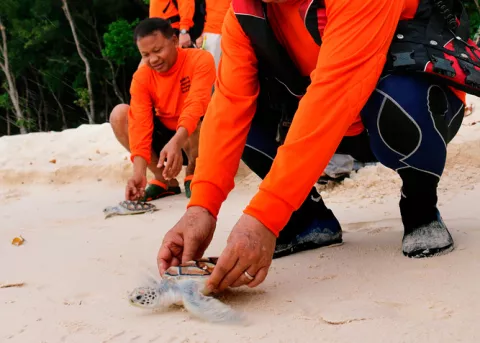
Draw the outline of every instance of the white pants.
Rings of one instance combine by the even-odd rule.
[[[221,40],[221,36],[220,34],[210,33],[204,33],[203,38],[204,40],[203,49],[208,51],[213,55],[215,62],[215,66],[217,70],[221,54],[221,48],[220,44]]]

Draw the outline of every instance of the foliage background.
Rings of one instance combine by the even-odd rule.
[[[107,121],[109,112],[116,104],[129,101],[129,86],[131,78],[138,65],[140,58],[132,38],[133,29],[138,21],[148,17],[148,0],[0,0],[0,19],[4,29],[10,73],[18,99],[19,107],[23,118],[19,119],[13,105],[5,72],[1,68],[1,63],[5,64],[5,56],[2,52],[5,46],[0,38],[0,136],[8,134],[17,134],[21,132],[33,132],[74,128],[82,124],[91,122],[100,123]],[[90,100],[87,82],[85,65],[80,56],[74,40],[70,24],[62,7],[66,1],[76,30],[80,47],[89,63],[94,112],[89,122]],[[479,10],[474,0],[462,1],[469,13],[471,24],[471,35],[474,39],[480,24]]]

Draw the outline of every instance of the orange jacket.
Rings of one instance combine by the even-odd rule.
[[[206,0],[206,18],[204,30],[205,33],[210,33],[221,34],[222,27],[225,15],[230,5],[231,0]]]
[[[321,48],[315,45],[298,14],[300,1],[288,0],[284,3],[268,3],[267,14],[276,35],[303,74],[311,76],[312,81],[299,106],[285,142],[279,149],[270,171],[260,185],[259,189],[244,212],[257,218],[277,236],[288,221],[293,211],[299,208],[345,135],[355,135],[363,130],[360,118],[360,112],[376,85],[386,60],[386,55],[399,19],[413,19],[419,0],[325,0],[328,19],[323,35]],[[216,217],[223,202],[234,186],[234,180],[251,122],[256,110],[256,100],[259,90],[257,74],[257,60],[248,38],[243,32],[230,6],[225,18],[222,33],[222,59],[219,65],[214,94],[202,125],[199,156],[192,184],[192,197],[188,206],[201,206],[207,209]]]
[[[177,0],[178,6],[178,11],[174,4],[172,0],[150,0],[149,13],[149,18],[155,17],[159,17],[165,19],[177,15],[181,18],[179,22],[172,23],[172,27],[179,29],[184,29],[189,30],[193,25],[193,17],[195,10],[195,4],[194,0]]]
[[[209,52],[199,49],[178,49],[178,59],[169,71],[165,73],[156,72],[144,64],[134,73],[130,90],[131,98],[128,116],[129,141],[131,150],[131,161],[136,156],[140,156],[150,163],[153,126],[153,108],[160,121],[170,130],[176,130],[180,127],[184,127],[190,135],[196,128],[199,120],[205,113],[210,100],[216,74],[214,59]]]

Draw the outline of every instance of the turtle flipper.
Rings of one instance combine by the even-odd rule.
[[[240,313],[232,309],[231,307],[224,304],[220,301],[210,296],[206,296],[201,293],[199,285],[195,282],[185,282],[183,286],[183,305],[192,314],[201,319],[211,322],[215,322],[236,323],[241,322],[245,319]]]

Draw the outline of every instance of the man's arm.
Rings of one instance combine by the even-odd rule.
[[[284,145],[279,148],[271,169],[261,184],[258,192],[245,210],[246,214],[254,216],[277,236],[288,221],[293,211],[299,208],[334,153],[341,140],[364,106],[375,87],[385,62],[387,52],[404,6],[404,1],[376,0],[369,1],[359,0],[325,0],[328,18],[316,68],[311,76],[312,82],[305,96],[301,101],[291,126]],[[286,183],[292,186],[285,187]]]
[[[245,144],[251,121],[255,113],[256,107],[256,101],[259,89],[257,71],[257,61],[249,40],[241,28],[230,6],[226,15],[222,31],[222,55],[218,69],[218,75],[215,84],[215,91],[202,124],[199,147],[199,156],[191,186],[192,190],[192,197],[187,207],[200,206],[205,208],[216,218],[222,203],[234,186],[234,177],[237,171]]]
[[[129,142],[131,155],[130,157],[135,166],[141,165],[145,168],[150,163],[151,157],[151,149],[153,126],[153,121],[152,102],[149,91],[150,75],[148,68],[145,64],[134,73],[130,89],[131,98],[128,116],[128,124]]]
[[[231,0],[206,0],[206,17],[205,21],[204,32],[212,33],[216,33],[220,34],[221,32],[222,26],[226,12],[227,12],[231,2]]]
[[[189,60],[189,63],[194,64],[194,71],[191,82],[188,96],[186,98],[179,119],[177,126],[177,132],[181,126],[187,130],[189,136],[194,132],[201,116],[205,114],[211,99],[212,88],[214,84],[216,75],[215,67],[215,63],[212,55],[205,51],[198,51],[197,55],[200,58],[193,60]]]
[[[195,11],[195,4],[194,0],[177,0],[178,6],[178,12],[180,17],[179,28],[180,30],[184,29],[186,30],[190,30],[194,24],[193,20],[193,16]]]

